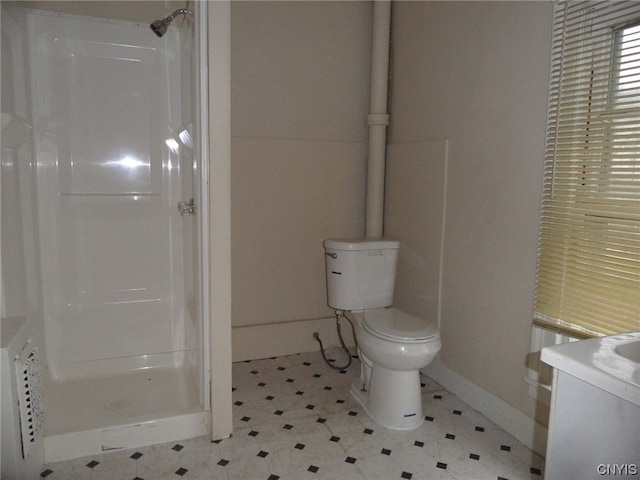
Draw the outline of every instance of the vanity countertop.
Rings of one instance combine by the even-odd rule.
[[[591,339],[568,343],[542,349],[541,356],[542,361],[566,373],[634,404],[640,407],[640,331]]]

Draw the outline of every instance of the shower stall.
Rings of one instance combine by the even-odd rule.
[[[118,2],[119,18],[106,18],[99,13],[115,8],[112,2],[66,2],[74,11],[54,11],[56,2],[48,2],[47,10],[23,7],[17,2],[2,2],[2,246],[3,344],[5,324],[18,324],[38,348],[44,407],[43,439],[47,463],[105,451],[198,436],[209,433],[209,332],[207,296],[202,293],[209,274],[207,267],[207,193],[201,144],[201,81],[198,74],[204,61],[197,18],[202,4],[188,5],[159,38],[149,27],[152,19],[166,16],[169,2]],[[132,18],[123,19],[129,7]]]

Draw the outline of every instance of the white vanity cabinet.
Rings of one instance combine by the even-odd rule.
[[[640,368],[636,350],[640,349],[640,331],[632,333],[581,341],[543,349],[541,360],[554,367],[554,375],[545,471],[545,479],[550,480],[578,480],[612,478],[640,478]]]

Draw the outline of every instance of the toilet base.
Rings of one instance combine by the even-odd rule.
[[[371,379],[367,392],[362,389],[363,384],[362,379],[358,379],[351,384],[351,393],[354,398],[375,422],[387,428],[395,430],[414,430],[423,424],[421,384],[418,371],[392,371],[374,364],[371,373]]]

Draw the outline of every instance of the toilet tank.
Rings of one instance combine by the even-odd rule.
[[[325,254],[328,305],[334,309],[352,311],[386,307],[392,305],[399,246],[399,241],[387,239],[374,240],[363,238],[354,239],[329,239],[324,241]]]

